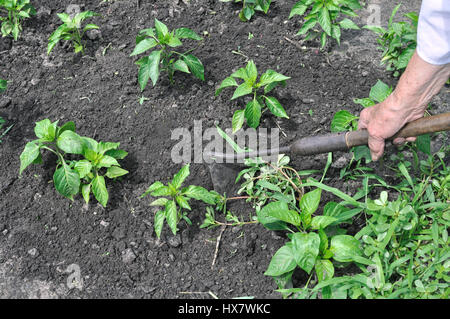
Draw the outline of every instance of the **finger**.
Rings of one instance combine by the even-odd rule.
[[[364,109],[360,114],[360,118],[358,122],[358,130],[364,129],[368,129],[367,128],[369,121],[368,109]]]
[[[376,161],[382,157],[384,151],[385,143],[384,139],[379,137],[369,136],[368,145],[370,149],[373,162],[374,161]]]
[[[392,143],[393,143],[393,144],[398,146],[403,144],[407,141],[406,140],[405,138],[399,137],[400,138],[395,138]]]
[[[417,139],[417,137],[409,137],[405,139],[407,140],[405,141],[410,142],[415,142]]]

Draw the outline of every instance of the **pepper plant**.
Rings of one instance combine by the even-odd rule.
[[[219,0],[222,2],[227,2],[242,3],[242,8],[240,12],[239,13],[239,17],[241,21],[246,22],[250,20],[252,18],[256,11],[264,12],[266,15],[270,7],[271,1],[272,0]]]
[[[74,122],[67,122],[59,128],[58,121],[52,123],[49,119],[45,119],[36,123],[34,131],[38,139],[28,142],[20,156],[20,175],[30,164],[38,164],[42,163],[42,156],[41,151],[45,150],[57,155],[57,163],[53,178],[53,182],[56,189],[60,194],[72,201],[74,196],[80,192],[86,203],[89,203],[90,195],[91,191],[97,200],[102,206],[106,207],[109,196],[105,182],[105,176],[112,179],[125,175],[129,172],[121,168],[118,160],[125,158],[128,153],[119,149],[120,143],[104,142],[98,142],[91,138],[81,136],[75,133],[75,126]],[[80,155],[83,159],[76,160],[67,154]]]
[[[328,37],[335,39],[340,45],[341,29],[360,29],[353,21],[348,18],[340,19],[341,15],[345,15],[351,17],[358,17],[354,10],[361,9],[362,7],[358,0],[301,0],[296,3],[291,10],[289,17],[289,19],[297,15],[304,16],[304,23],[296,35],[305,35],[306,33],[305,41],[313,40],[320,36],[321,48],[325,47]]]
[[[47,54],[51,54],[50,53],[58,42],[62,40],[71,41],[73,45],[75,54],[79,52],[84,53],[84,47],[82,39],[86,31],[94,29],[100,29],[97,25],[91,23],[87,24],[82,29],[82,23],[85,19],[100,15],[92,11],[85,11],[77,14],[73,17],[65,13],[58,13],[57,15],[63,23],[63,24],[56,29],[50,36],[48,45],[47,50]]]
[[[150,54],[139,59],[136,63],[139,67],[138,80],[141,90],[143,92],[150,78],[154,87],[162,71],[166,71],[168,75],[170,82],[174,84],[173,76],[176,71],[180,71],[186,73],[191,73],[200,80],[204,81],[204,67],[201,61],[195,56],[189,53],[194,50],[191,50],[181,53],[170,49],[182,46],[181,39],[189,39],[197,41],[201,41],[203,38],[189,28],[179,28],[170,32],[165,24],[155,18],[154,28],[141,30],[136,38],[136,46],[130,56],[136,56],[158,46],[158,50],[153,50]]]
[[[400,3],[393,10],[389,20],[387,29],[380,26],[364,26],[364,28],[368,29],[379,35],[377,41],[380,46],[379,48],[383,51],[382,56],[381,64],[386,64],[387,71],[393,71],[396,78],[405,69],[415,51],[417,44],[417,36],[418,16],[416,12],[411,12],[404,15],[409,21],[394,22],[393,20],[401,5]]]
[[[11,35],[17,41],[20,33],[22,30],[22,20],[29,18],[31,18],[31,16],[36,14],[35,8],[31,5],[30,0],[0,0],[0,11],[7,11],[7,17],[0,17],[1,25],[1,31],[3,37]]]
[[[190,198],[191,199],[199,200],[207,204],[215,205],[220,198],[220,197],[216,192],[207,190],[200,186],[190,185],[182,188],[183,183],[190,173],[190,165],[186,163],[166,186],[162,182],[157,181],[150,185],[146,191],[141,196],[141,198],[150,195],[154,197],[160,197],[152,202],[149,206],[160,206],[164,208],[156,212],[154,219],[154,227],[157,237],[160,238],[165,219],[169,227],[175,236],[178,230],[177,225],[183,218],[190,226],[191,222],[187,215],[187,211],[191,210],[189,203]]]
[[[224,88],[236,86],[232,99],[233,100],[243,96],[250,95],[253,97],[247,104],[245,109],[236,111],[233,116],[232,123],[233,132],[237,131],[242,127],[245,120],[250,127],[255,128],[259,126],[262,111],[266,106],[272,114],[278,117],[285,118],[289,118],[283,107],[275,97],[266,95],[279,85],[285,85],[285,81],[291,78],[270,69],[265,72],[258,80],[258,74],[256,66],[252,59],[247,64],[245,68],[241,68],[223,80],[214,95],[218,96]],[[240,84],[235,79],[240,79],[244,82]],[[262,90],[263,94],[258,93]]]

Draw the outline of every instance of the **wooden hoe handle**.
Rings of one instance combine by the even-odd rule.
[[[294,142],[290,148],[291,153],[301,155],[311,155],[331,152],[336,151],[347,151],[354,146],[367,145],[369,136],[367,130],[359,130],[357,131],[353,131],[334,134],[329,134],[302,138]],[[408,123],[399,131],[395,135],[388,139],[390,141],[398,137],[413,137],[429,133],[450,130],[450,113],[443,113],[443,114],[420,118],[420,119]]]

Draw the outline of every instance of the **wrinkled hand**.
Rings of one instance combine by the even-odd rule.
[[[381,157],[384,151],[385,139],[393,136],[407,123],[423,117],[426,108],[432,97],[436,95],[450,77],[450,64],[440,65],[433,65],[426,62],[415,52],[394,91],[385,101],[363,110],[360,115],[360,119],[358,125],[358,129],[367,129],[369,134],[369,139],[368,144],[371,151],[372,159],[375,161]],[[393,144],[401,144],[407,141],[415,141],[414,137],[408,138],[396,138]]]
[[[392,103],[390,99],[388,99],[384,102],[365,109],[360,113],[360,118],[358,124],[358,129],[367,129],[369,134],[368,145],[371,151],[372,160],[376,161],[382,157],[385,145],[385,140],[393,136],[407,123],[417,119],[423,117],[423,114],[417,113],[412,116],[403,112],[400,112],[390,105]],[[407,138],[397,138],[393,140],[394,144],[399,145],[408,141],[412,142],[416,140],[415,136]]]

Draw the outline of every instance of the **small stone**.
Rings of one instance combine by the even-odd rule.
[[[109,222],[107,222],[103,220],[101,220],[100,225],[104,227],[108,227],[109,226]]]
[[[314,103],[314,100],[313,99],[309,99],[305,98],[306,99],[302,99],[302,102],[305,104],[309,104]]]
[[[167,241],[167,242],[170,246],[175,248],[180,246],[182,244],[181,237],[178,233],[176,236],[171,236]]]
[[[31,80],[30,83],[34,86],[38,84],[39,84],[39,83],[41,80],[37,78],[35,78]]]
[[[136,258],[136,256],[131,248],[129,248],[122,252],[122,261],[126,264],[131,264]]]
[[[100,246],[94,243],[94,244],[91,245],[91,248],[96,250],[100,249]]]
[[[28,250],[28,254],[32,256],[33,257],[39,256],[37,255],[39,254],[37,249],[35,248],[31,248],[33,249]]]
[[[207,82],[208,86],[214,86],[214,82],[210,80]]]
[[[10,105],[11,101],[11,99],[9,98],[3,97],[5,98],[1,98],[0,101],[0,108],[5,108]]]

